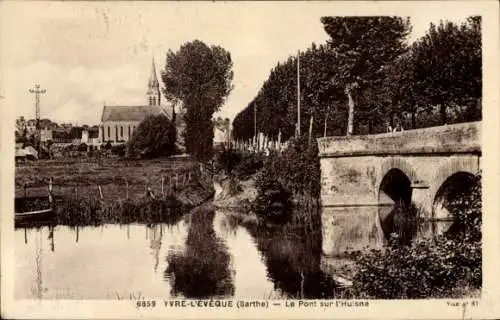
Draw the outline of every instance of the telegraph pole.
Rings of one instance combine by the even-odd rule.
[[[39,84],[35,84],[35,88],[33,89],[29,89],[29,92],[34,94],[35,96],[35,108],[36,128],[36,136],[35,141],[38,153],[40,150],[40,95],[46,93],[46,89],[40,89],[40,85]]]
[[[254,130],[255,144],[258,145],[257,139],[258,141],[257,130],[257,125],[256,121],[257,117],[257,113],[256,111],[257,105],[255,101],[254,106]]]

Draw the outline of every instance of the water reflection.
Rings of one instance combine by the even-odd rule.
[[[165,272],[165,276],[171,283],[171,292],[173,296],[181,295],[187,298],[232,297],[235,289],[230,268],[230,258],[223,240],[216,235],[213,226],[214,211],[203,208],[199,208],[189,216],[189,229],[185,248],[183,252],[172,252],[167,256],[168,266]]]
[[[317,212],[312,219],[302,212],[293,213],[294,218],[284,226],[271,226],[251,222],[232,212],[215,211],[209,205],[197,209],[172,224],[128,225],[109,225],[78,227],[63,226],[21,229],[16,229],[16,268],[15,297],[23,299],[121,299],[184,297],[189,298],[229,298],[266,299],[290,297],[299,298],[334,298],[337,289],[331,276],[321,271],[321,224]]]
[[[154,268],[154,272],[156,273],[158,269],[159,261],[159,255],[162,244],[163,230],[164,225],[150,225],[146,230],[148,236],[149,233],[150,243],[151,255],[154,257],[155,261]],[[129,230],[127,227],[127,234],[129,237]]]
[[[323,272],[321,268],[321,225],[319,212],[314,211],[292,212],[293,220],[282,226],[270,226],[264,227],[250,224],[245,226],[256,240],[257,247],[262,254],[267,268],[268,277],[272,280],[276,289],[278,289],[288,297],[313,299],[334,297],[336,292],[335,282],[331,276]],[[306,221],[298,221],[306,215]]]

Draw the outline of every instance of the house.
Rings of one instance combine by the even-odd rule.
[[[40,130],[40,141],[43,142],[53,141],[53,135],[52,133],[53,131],[54,130],[45,128],[45,129]]]
[[[66,130],[62,129],[55,129],[57,130],[52,130],[52,139],[54,143],[65,144],[71,143],[72,141],[70,134]]]
[[[82,136],[80,141],[81,143],[85,143],[90,148],[95,149],[99,149],[101,144],[98,137],[99,133],[98,130],[88,129],[82,131]]]

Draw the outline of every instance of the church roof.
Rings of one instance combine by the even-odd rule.
[[[142,121],[145,117],[149,115],[153,115],[166,114],[162,107],[156,106],[104,106],[101,119],[101,122],[110,121]]]

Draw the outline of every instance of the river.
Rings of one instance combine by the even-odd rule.
[[[66,226],[15,229],[15,299],[129,299],[152,298],[237,298],[256,299],[309,298],[333,298],[338,290],[332,278],[321,270],[321,231],[302,236],[285,227],[263,228],[246,224],[229,212],[217,211],[205,206],[198,209],[169,224],[146,225],[142,224],[118,225],[111,224],[73,228]]]

